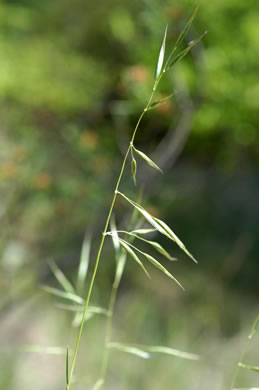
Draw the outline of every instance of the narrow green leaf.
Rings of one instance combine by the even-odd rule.
[[[186,352],[171,348],[162,346],[148,346],[144,348],[151,353],[158,353],[170,355],[181,358],[191,360],[200,360],[200,356],[199,355]]]
[[[148,108],[148,110],[152,109],[158,106],[163,104],[167,101],[173,96],[176,94],[174,93],[173,93],[169,95],[164,98],[161,99],[157,101],[154,101],[153,104],[152,102]]]
[[[134,355],[144,359],[148,359],[151,357],[149,353],[145,351],[138,348],[127,345],[126,345],[119,343],[118,343],[113,342],[108,344],[108,347],[114,349]]]
[[[134,207],[131,214],[131,215],[129,219],[128,226],[129,229],[137,229],[141,227],[142,225],[142,224],[139,218],[139,214],[137,210]],[[140,204],[143,196],[143,190],[142,188],[138,191],[137,196],[137,202]]]
[[[167,258],[168,260],[172,261],[176,261],[177,259],[173,257],[158,243],[154,241],[144,240],[146,241],[152,246],[161,254]]]
[[[66,358],[66,384],[68,384],[69,380],[69,348],[67,345]]]
[[[157,268],[165,274],[170,278],[176,282],[183,290],[185,290],[178,280],[163,266],[154,258],[150,255],[142,251],[133,245],[124,241],[120,239],[120,241],[124,242],[128,247],[132,247],[133,248],[147,258],[148,261],[150,262]]]
[[[163,266],[154,258],[150,255],[144,252],[142,252],[143,254],[147,259],[149,261],[157,268],[161,271],[167,276],[173,280],[184,290],[185,290],[184,288],[178,280]]]
[[[110,224],[112,235],[112,240],[115,252],[115,257],[117,263],[118,261],[121,253],[119,239],[116,226],[115,219],[113,215],[111,217]]]
[[[104,383],[103,379],[99,379],[95,384],[92,389],[93,390],[98,390],[102,388],[100,387],[102,387]]]
[[[259,366],[253,366],[247,365],[243,363],[239,362],[241,363],[238,363],[238,366],[242,368],[246,368],[246,369],[259,372]]]
[[[118,288],[118,287],[120,283],[123,272],[125,267],[127,255],[125,250],[122,250],[119,258],[117,263],[115,276],[114,283],[114,287]]]
[[[75,328],[78,328],[81,324],[83,317],[83,313],[77,312],[76,312],[72,322],[72,326]],[[96,314],[87,312],[84,319],[84,322],[86,322],[92,318]]]
[[[57,280],[66,292],[70,293],[75,294],[75,292],[74,288],[70,282],[63,273],[53,260],[52,260],[48,262],[51,269]]]
[[[173,257],[158,243],[154,241],[148,240],[138,235],[133,232],[122,231],[118,231],[120,232],[134,237],[138,239],[147,243],[157,250],[157,251],[168,259],[168,260],[173,261],[177,260],[177,259]]]
[[[76,302],[76,303],[83,304],[85,303],[84,299],[79,296],[75,294],[74,294],[59,290],[58,289],[47,286],[41,286],[42,289],[47,292],[51,294],[62,298],[65,299]]]
[[[133,146],[135,152],[150,166],[158,170],[162,173],[162,171],[157,164],[156,164],[144,153],[140,151]]]
[[[162,234],[166,236],[170,239],[173,239],[173,241],[175,241],[168,233],[162,226],[161,224],[157,222],[155,217],[154,217],[150,214],[141,206],[127,197],[127,196],[122,193],[118,191],[116,192],[119,194],[127,200],[130,204],[134,206],[145,219],[158,231]]]
[[[259,329],[259,316],[258,314],[254,322],[250,333],[248,337],[250,338],[248,339],[252,339],[254,335]]]
[[[172,230],[166,223],[159,219],[154,217],[155,221],[163,228],[166,233],[165,235],[169,238],[176,242],[176,243],[191,259],[196,263],[198,263],[191,253],[190,253],[182,242]]]
[[[169,61],[166,70],[167,70],[171,68],[177,63],[183,59],[195,45],[199,43],[203,37],[207,34],[207,31],[205,31],[199,38],[189,43],[189,44],[186,48],[176,55],[173,59]]]
[[[144,271],[149,278],[150,278],[150,276],[143,264],[136,254],[131,248],[128,243],[127,244],[124,240],[120,239],[120,243],[121,245],[131,256],[140,266]]]
[[[57,304],[56,306],[61,309],[62,309],[74,312],[78,312],[82,313],[84,310],[84,305],[77,305],[61,304]],[[97,306],[88,306],[87,311],[87,312],[97,314],[102,314],[107,315],[108,313],[108,311],[104,308]]]
[[[136,177],[137,167],[137,163],[134,157],[132,156],[131,166],[131,170],[134,183],[136,186]]]
[[[19,349],[25,352],[29,352],[36,353],[51,355],[65,355],[66,353],[66,349],[61,347],[53,346],[49,346],[31,345],[23,345],[19,347]]]
[[[198,10],[199,6],[196,6],[194,10],[186,24],[184,28],[180,34],[176,42],[175,46],[176,48],[179,47],[185,38],[192,24]]]
[[[163,66],[165,51],[166,38],[167,36],[168,25],[167,24],[165,31],[161,47],[158,59],[156,70],[156,78],[157,80],[161,72]]]
[[[89,263],[90,257],[91,242],[91,238],[90,233],[86,233],[84,239],[81,251],[80,260],[77,277],[76,285],[76,289],[78,293],[78,294],[82,295],[83,294],[84,286],[88,270]]]
[[[182,242],[176,235],[172,230],[166,223],[159,219],[150,215],[148,212],[135,202],[130,199],[125,195],[121,193],[118,190],[118,194],[119,194],[123,197],[138,210],[149,223],[156,228],[156,230],[170,239],[177,243],[178,246],[196,263],[197,263],[197,261],[191,253],[190,253]]]
[[[93,307],[93,306],[88,308],[86,314],[85,318],[85,322],[89,320],[96,315],[101,315],[108,316],[108,312],[107,310],[100,307]],[[83,312],[78,312],[80,311],[76,312],[76,313],[72,323],[73,327],[79,327],[81,324],[83,316]]]
[[[129,233],[136,234],[145,234],[143,235],[147,234],[152,233],[156,231],[156,229],[135,229],[137,230],[133,230]]]

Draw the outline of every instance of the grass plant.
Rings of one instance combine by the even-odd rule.
[[[70,390],[73,382],[73,376],[82,334],[86,320],[97,314],[106,315],[105,340],[101,371],[101,375],[94,385],[93,390],[104,389],[110,354],[112,349],[136,355],[147,360],[153,354],[164,354],[192,360],[198,360],[200,356],[163,346],[152,346],[123,344],[112,340],[112,329],[114,308],[120,283],[124,270],[127,257],[133,259],[148,277],[150,277],[144,262],[150,263],[160,271],[175,282],[178,286],[184,290],[182,285],[155,256],[140,249],[135,242],[141,241],[148,245],[160,255],[171,261],[175,259],[157,242],[146,238],[150,233],[159,233],[175,243],[197,264],[196,260],[173,230],[163,221],[150,214],[140,203],[131,199],[119,189],[127,162],[131,157],[131,170],[133,182],[137,185],[137,158],[161,173],[160,167],[146,154],[135,147],[135,139],[143,117],[151,110],[171,98],[173,94],[160,100],[156,100],[156,94],[161,80],[177,63],[183,59],[198,42],[202,39],[206,32],[197,39],[188,43],[186,47],[182,47],[197,11],[197,6],[179,36],[173,48],[169,53],[166,60],[166,47],[168,26],[166,26],[157,62],[153,87],[146,105],[138,119],[122,163],[120,171],[114,190],[110,206],[102,234],[86,299],[82,297],[83,288],[88,269],[90,250],[90,236],[85,237],[79,266],[76,286],[74,287],[57,266],[51,261],[50,266],[56,278],[63,290],[56,289],[48,286],[42,286],[46,291],[69,301],[69,304],[63,304],[62,307],[75,312],[74,325],[80,325],[70,365],[69,349],[66,350],[66,390]],[[89,305],[102,252],[105,239],[111,237],[115,251],[116,266],[114,279],[110,295],[108,309],[93,306]],[[133,210],[133,214],[140,216],[133,228],[126,230],[117,230],[113,215],[115,203],[118,197],[124,200]],[[150,226],[150,228],[140,227],[140,219]]]

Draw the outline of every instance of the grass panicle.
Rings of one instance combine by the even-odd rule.
[[[130,241],[139,238],[133,235],[146,234],[154,230],[157,231],[176,243],[187,255],[196,261],[181,241],[169,227],[162,221],[154,217],[146,210],[136,202],[131,200],[119,190],[121,182],[129,155],[131,155],[131,170],[134,183],[136,185],[137,162],[133,154],[135,154],[147,163],[151,167],[161,171],[160,167],[148,156],[143,152],[137,149],[134,144],[135,138],[141,122],[145,114],[152,108],[159,104],[163,103],[165,99],[159,101],[153,100],[162,77],[174,65],[179,61],[199,42],[200,38],[188,45],[186,49],[178,54],[176,61],[174,54],[182,44],[191,26],[197,11],[196,7],[183,30],[180,34],[173,49],[171,51],[166,61],[165,58],[168,26],[166,26],[157,62],[153,87],[148,101],[138,119],[123,160],[112,198],[93,268],[93,272],[90,279],[89,288],[85,299],[82,298],[85,281],[89,264],[90,246],[90,241],[89,236],[85,237],[81,255],[77,279],[75,290],[72,285],[56,267],[52,265],[53,272],[64,290],[59,290],[49,287],[42,287],[48,292],[80,306],[80,310],[76,312],[75,320],[80,323],[75,345],[72,356],[66,383],[66,390],[70,390],[73,378],[74,371],[84,325],[87,318],[93,314],[89,309],[89,304],[92,293],[105,239],[107,236],[109,225],[111,226],[111,234],[115,250],[116,264],[116,268],[115,275],[110,297],[106,327],[105,345],[102,366],[102,373],[101,377],[94,386],[92,390],[103,389],[105,382],[111,346],[118,349],[123,347],[119,344],[111,344],[112,320],[112,316],[116,300],[117,292],[125,266],[127,255],[131,256],[147,275],[149,275],[145,267],[136,252],[142,256],[146,260],[176,282],[182,288],[182,286],[166,268],[157,260],[149,254],[142,251],[133,245]],[[113,223],[112,216],[115,203],[118,195],[127,200],[134,208],[135,216],[137,211],[154,229],[141,229],[138,227],[133,228],[130,240],[126,240],[118,236],[116,227]],[[171,257],[160,244],[147,240],[147,243],[155,249],[162,255],[171,260]],[[136,353],[138,351],[137,347],[127,347],[129,353],[129,348]],[[68,363],[65,370],[68,371]],[[145,351],[146,356],[150,353]]]

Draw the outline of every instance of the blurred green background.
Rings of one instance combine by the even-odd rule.
[[[169,51],[194,7],[193,0],[101,0],[97,2],[58,0],[2,0],[0,7],[0,144],[0,216],[1,220],[0,327],[0,390],[63,389],[65,380],[64,357],[23,351],[22,345],[29,344],[48,346],[73,346],[76,330],[71,327],[71,314],[56,308],[57,301],[41,291],[40,284],[58,286],[48,266],[48,259],[54,259],[70,280],[74,280],[78,266],[82,242],[86,230],[93,232],[90,272],[116,180],[132,129],[150,94],[159,50],[165,27],[169,23],[167,47]],[[197,267],[167,241],[160,240],[180,261],[167,266],[186,288],[186,293],[152,269],[152,282],[146,280],[132,261],[128,261],[115,312],[114,339],[125,342],[167,346],[201,354],[204,358],[198,363],[163,356],[147,361],[117,352],[112,353],[107,389],[137,389],[214,390],[229,389],[233,371],[249,329],[258,309],[258,265],[259,167],[259,77],[259,4],[257,0],[218,0],[214,2],[202,1],[196,18],[187,36],[186,44],[208,29],[206,37],[162,82],[159,91],[161,98],[177,90],[175,97],[145,116],[136,139],[136,146],[153,157],[166,173],[161,177],[139,162],[138,187],[144,190],[143,203],[154,214],[166,220],[199,260]],[[98,377],[104,329],[104,318],[95,316],[88,324],[76,369],[77,384],[74,389],[89,389]],[[98,274],[92,302],[107,306],[115,265],[111,243],[107,240]],[[259,374],[241,370],[235,387],[259,386]],[[132,197],[136,194],[128,166],[121,188]],[[253,343],[246,359],[247,363],[259,365],[258,338]],[[124,202],[117,202],[116,219],[121,224],[128,209]]]

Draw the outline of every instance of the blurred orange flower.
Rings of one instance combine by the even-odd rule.
[[[138,83],[145,83],[148,79],[150,77],[150,73],[147,67],[143,65],[135,65],[129,68],[129,76],[130,80],[135,82]]]
[[[14,178],[17,174],[17,169],[16,165],[12,162],[11,161],[7,161],[2,165],[2,169],[1,170],[4,178]]]
[[[89,150],[95,149],[98,144],[99,140],[99,138],[95,131],[83,131],[80,135],[80,141],[79,139],[80,145],[81,147],[85,149],[91,149]]]
[[[34,184],[36,188],[41,189],[47,189],[50,185],[52,181],[52,179],[49,174],[43,172],[43,173],[38,174],[34,179]]]

